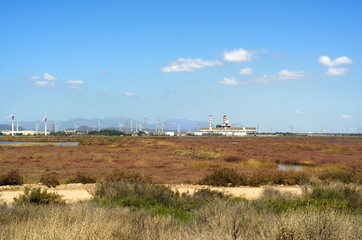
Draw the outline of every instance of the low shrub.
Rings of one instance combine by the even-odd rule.
[[[95,183],[96,181],[96,179],[90,176],[86,176],[85,173],[78,172],[75,176],[69,178],[64,182],[68,184],[73,183],[80,183],[84,184]]]
[[[47,190],[41,190],[41,188],[35,188],[31,189],[27,187],[26,187],[23,194],[16,198],[14,198],[14,203],[19,205],[20,204],[39,204],[37,205],[44,204],[60,204],[65,202],[63,201],[61,195],[60,195],[56,193],[48,193]]]
[[[325,181],[330,181],[328,182],[335,181],[339,181],[345,183],[355,183],[362,184],[362,173],[351,170],[345,169],[334,169],[330,170],[326,170],[321,172],[317,175],[320,180]]]
[[[135,182],[139,182],[152,183],[152,181],[151,177],[147,176],[143,176],[136,173],[127,173],[123,171],[115,171],[113,172],[107,176],[106,176],[105,180],[108,182],[119,182],[124,181]]]
[[[240,162],[243,160],[238,156],[228,156],[224,158],[224,161],[227,162],[233,162],[235,163]]]
[[[197,182],[197,184],[203,185],[220,186],[225,186],[234,187],[242,185],[246,184],[245,183],[243,177],[236,172],[236,170],[232,169],[221,169],[223,170],[218,170],[213,172],[212,174],[205,177]]]
[[[3,185],[22,185],[24,181],[23,182],[23,178],[17,170],[12,170],[2,176],[0,176],[0,186]]]
[[[301,172],[290,171],[268,170],[260,170],[256,172],[250,173],[245,173],[239,174],[236,170],[232,169],[223,169],[215,171],[209,175],[198,181],[196,184],[204,185],[219,186],[227,186],[232,187],[244,185],[251,186],[259,186],[271,184],[278,184],[291,185],[302,184],[308,180],[308,176]]]
[[[263,190],[260,199],[263,200],[271,199],[272,200],[288,200],[301,198],[299,196],[290,192],[282,192],[275,188],[271,186],[266,186]]]
[[[328,200],[348,203],[348,205],[354,208],[358,208],[362,209],[362,191],[360,186],[353,184],[348,184],[348,185],[340,183],[333,183],[331,184],[318,186],[314,187],[308,196],[308,197],[313,199]]]
[[[43,184],[47,186],[48,187],[55,187],[59,185],[60,185],[59,178],[58,180],[58,175],[56,173],[52,172],[53,173],[50,173],[42,175],[39,181]]]
[[[269,209],[271,209],[277,212],[281,212],[289,210],[304,210],[311,206],[317,210],[322,211],[329,209],[333,209],[337,211],[357,213],[362,213],[362,202],[361,187],[354,185],[347,185],[340,183],[333,183],[333,184],[314,186],[305,186],[303,195],[295,195],[288,193],[283,193],[276,189],[271,187],[266,187],[263,192],[260,201],[254,203],[264,205]]]
[[[129,207],[132,209],[146,209],[156,214],[169,215],[183,222],[188,222],[191,216],[195,210],[216,199],[227,199],[230,197],[219,192],[206,189],[199,190],[192,195],[186,194],[179,194],[178,192],[174,192],[167,186],[135,181],[134,182],[128,181],[114,182],[102,181],[96,184],[96,188],[92,194],[94,197],[94,201],[103,206],[116,206]]]

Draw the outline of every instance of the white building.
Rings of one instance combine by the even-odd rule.
[[[165,136],[175,136],[175,133],[171,131],[166,131],[165,134]]]

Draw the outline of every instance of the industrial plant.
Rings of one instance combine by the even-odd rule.
[[[207,128],[201,128],[200,127],[199,132],[195,132],[195,135],[213,135],[234,136],[246,136],[255,135],[256,133],[256,128],[254,127],[234,127],[229,121],[226,117],[226,115],[223,116],[223,120],[222,124],[216,125],[213,128],[212,121],[212,115],[210,115],[209,118],[209,127]]]
[[[221,124],[217,124],[213,126],[212,119],[212,114],[209,117],[209,127],[200,127],[198,132],[196,129],[196,122],[188,121],[189,125],[193,123],[193,131],[184,129],[185,132],[181,132],[181,126],[179,123],[176,129],[176,122],[172,122],[172,126],[165,126],[161,118],[158,118],[158,123],[154,124],[154,131],[147,128],[147,116],[144,120],[144,125],[132,119],[125,118],[123,125],[119,120],[118,124],[118,128],[110,127],[103,129],[114,131],[119,131],[119,133],[127,135],[140,135],[167,136],[184,136],[188,135],[195,136],[209,135],[230,136],[250,136],[256,134],[256,127],[234,127],[224,115]],[[11,119],[11,130],[0,130],[0,135],[38,135],[61,134],[87,134],[91,132],[101,131],[101,126],[103,126],[99,120],[98,121],[97,128],[94,124],[93,129],[85,125],[78,127],[77,121],[74,124],[74,128],[67,128],[59,134],[59,124],[54,123],[54,120],[50,119],[51,123],[50,130],[48,124],[48,118],[46,113],[41,121],[35,123],[35,130],[27,130],[23,128],[19,128],[19,120],[16,120],[14,114],[6,117]],[[43,122],[44,126],[42,130],[38,130],[40,122]],[[202,122],[201,125],[205,126],[207,122]]]

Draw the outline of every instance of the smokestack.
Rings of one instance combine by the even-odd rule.
[[[226,115],[224,115],[223,118],[223,125],[227,124],[226,123]]]
[[[211,132],[212,128],[212,115],[209,115],[209,129]]]
[[[45,122],[45,136],[47,136],[47,118],[45,114],[45,120],[44,118]]]
[[[12,136],[14,136],[14,115],[12,115]]]

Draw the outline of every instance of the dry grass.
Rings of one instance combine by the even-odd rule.
[[[331,210],[320,212],[311,208],[300,212],[287,212],[279,215],[263,209],[258,209],[249,202],[238,202],[230,203],[218,201],[211,204],[200,210],[190,223],[184,224],[168,216],[154,216],[143,210],[133,211],[127,208],[104,208],[86,203],[81,203],[63,206],[35,206],[10,208],[4,206],[0,208],[0,239],[139,239],[362,239],[362,221],[360,216],[347,215]]]
[[[253,201],[233,198],[208,190],[202,190],[193,196],[176,194],[166,187],[142,182],[122,181],[124,182],[100,182],[95,193],[95,201],[83,202],[65,205],[39,205],[31,204],[21,205],[15,204],[11,206],[0,205],[0,239],[148,239],[276,239],[318,239],[362,239],[362,229],[361,206],[361,190],[359,186],[334,183],[329,185],[311,186],[304,196],[296,196],[289,194],[283,194],[272,188],[266,187],[262,199]],[[183,211],[188,212],[190,217],[186,222],[178,218],[171,212],[166,213],[158,210],[162,205],[156,204],[161,202],[163,206],[176,207]],[[344,204],[345,200],[360,203],[353,211],[346,211],[339,208],[337,202]],[[151,204],[141,205],[136,204],[142,199]],[[112,200],[113,204],[107,206],[103,203],[107,200]],[[184,208],[185,203],[190,205],[191,209]],[[290,206],[284,209],[280,205]]]

